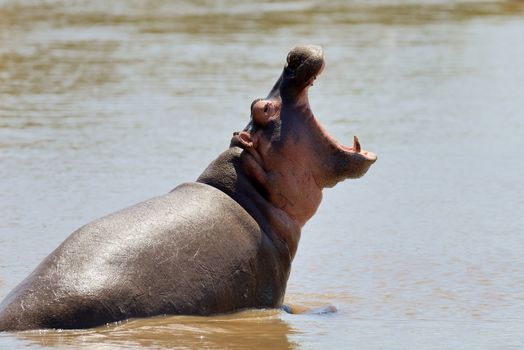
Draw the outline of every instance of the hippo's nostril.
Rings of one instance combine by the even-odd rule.
[[[266,103],[264,107],[264,113],[267,113],[269,109],[269,103]]]

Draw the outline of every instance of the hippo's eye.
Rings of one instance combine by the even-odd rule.
[[[257,98],[259,99],[255,99],[251,104],[250,109],[252,111],[254,106],[255,106],[256,103],[262,100],[262,98]]]

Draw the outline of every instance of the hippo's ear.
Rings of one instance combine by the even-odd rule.
[[[246,131],[241,131],[238,135],[239,140],[245,149],[253,148],[254,147],[254,143],[250,132]]]

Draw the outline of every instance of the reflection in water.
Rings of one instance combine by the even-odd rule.
[[[137,319],[92,330],[66,331],[35,331],[20,333],[16,336],[30,344],[57,347],[64,346],[78,348],[113,348],[135,346],[141,347],[180,348],[218,348],[245,349],[248,343],[250,349],[292,349],[296,346],[287,337],[295,332],[279,317],[280,311],[253,310],[229,315],[213,317],[192,317],[186,316],[164,317],[158,317],[146,319]]]
[[[313,110],[334,136],[344,142],[357,133],[366,148],[377,152],[380,159],[362,180],[344,183],[326,192],[318,213],[304,229],[288,287],[287,302],[309,306],[331,303],[340,311],[332,315],[288,315],[273,311],[252,311],[212,318],[166,317],[133,321],[94,330],[0,335],[0,348],[33,347],[187,347],[332,348],[427,348],[429,344],[442,348],[520,348],[522,325],[524,280],[522,194],[523,105],[524,1],[378,0],[280,2],[276,1],[80,1],[0,0],[0,299],[23,278],[74,229],[95,218],[172,189],[177,184],[195,179],[213,158],[229,144],[230,133],[246,126],[250,101],[266,94],[283,66],[283,55],[295,44],[313,43],[325,46],[327,67],[310,92]]]

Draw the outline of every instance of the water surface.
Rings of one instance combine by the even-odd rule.
[[[0,348],[167,348],[178,347],[241,348],[470,349],[519,349],[524,347],[524,192],[523,177],[524,119],[524,6],[522,2],[390,1],[281,2],[185,1],[1,1],[0,9],[0,299],[76,228],[98,217],[167,191],[182,182],[194,180],[213,158],[228,146],[231,133],[246,126],[251,100],[266,95],[281,70],[286,53],[296,44],[313,43],[324,46],[328,66],[309,93],[314,113],[336,138],[349,144],[356,134],[365,148],[377,153],[380,158],[365,177],[327,190],[317,215],[305,226],[288,285],[287,302],[313,306],[332,302],[340,311],[331,315],[289,315],[273,310],[257,310],[215,317],[162,317],[126,322],[85,331],[50,331],[0,335]]]

